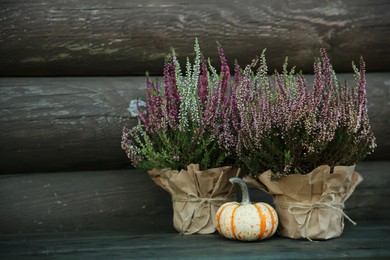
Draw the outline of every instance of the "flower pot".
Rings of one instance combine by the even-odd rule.
[[[350,196],[353,192],[355,188],[363,179],[360,174],[354,171],[355,166],[336,166],[331,173],[331,166],[323,165],[318,167],[308,174],[303,174],[289,175],[278,181],[271,181],[271,171],[267,171],[259,175],[254,185],[273,195],[275,207],[279,217],[279,224],[278,233],[282,236],[296,239],[325,240],[338,237],[342,234],[344,227],[344,218],[346,218],[354,224],[356,224],[348,217],[344,211],[344,203]]]
[[[183,170],[179,171],[170,169],[153,169],[149,171],[149,175],[155,183],[170,193],[172,198],[174,214],[173,219],[173,224],[176,230],[183,234],[208,234],[216,232],[216,223],[215,216],[218,209],[221,205],[235,198],[236,188],[229,182],[229,178],[238,176],[239,172],[238,168],[227,166],[199,171],[199,164],[191,164],[187,166],[187,170]]]

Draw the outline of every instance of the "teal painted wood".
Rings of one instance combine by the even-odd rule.
[[[0,236],[0,259],[43,259],[47,258],[64,259],[189,259],[316,259],[390,259],[390,222],[379,223],[366,223],[355,227],[347,226],[343,234],[340,238],[327,241],[311,242],[304,240],[297,240],[282,238],[276,235],[270,239],[256,242],[244,242],[222,238],[219,234],[203,235],[184,235],[169,233],[135,235],[129,232],[71,233],[58,233],[35,235],[24,235]]]

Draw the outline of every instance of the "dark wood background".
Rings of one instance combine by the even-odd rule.
[[[65,172],[24,174],[0,175],[0,234],[60,232],[101,231],[123,231],[131,234],[162,233],[175,233],[173,226],[173,212],[171,198],[167,192],[154,184],[147,173],[137,170],[111,170],[103,171]],[[390,208],[386,202],[390,199],[389,181],[388,174],[389,162],[361,162],[356,169],[365,178],[347,201],[345,211],[348,216],[360,224],[369,221],[389,220]],[[252,201],[272,203],[272,197],[250,185],[250,194]],[[353,225],[346,220],[347,227]]]
[[[347,212],[355,221],[366,220],[388,219],[390,140],[390,0],[315,1],[311,0],[267,1],[263,0],[233,1],[123,0],[0,0],[0,228],[0,234],[8,233],[126,230],[135,233],[173,232],[170,196],[151,182],[147,174],[133,169],[120,146],[121,132],[123,125],[135,123],[127,109],[131,100],[145,96],[145,70],[156,76],[161,76],[165,56],[174,46],[180,59],[193,55],[194,38],[198,37],[204,55],[211,57],[214,64],[218,67],[217,41],[224,47],[228,60],[246,64],[266,47],[270,70],[280,69],[285,57],[311,79],[313,58],[318,56],[320,47],[326,48],[340,79],[352,79],[351,61],[356,61],[363,55],[367,65],[367,87],[369,115],[378,145],[376,151],[357,167],[365,179],[347,203]],[[271,199],[259,191],[251,189],[255,201]]]
[[[198,36],[204,55],[214,58],[214,64],[218,65],[216,40],[222,44],[230,62],[236,59],[244,65],[267,47],[270,70],[281,67],[285,56],[289,56],[290,64],[295,64],[310,77],[312,63],[320,47],[326,47],[337,73],[346,72],[338,77],[351,80],[351,62],[364,55],[367,63],[368,77],[367,87],[370,118],[378,141],[378,149],[368,159],[390,160],[390,106],[388,102],[390,94],[390,1],[384,1],[278,1],[215,1],[176,1],[172,0],[120,1],[106,1],[96,0],[80,1],[38,0],[34,1],[0,0],[0,75],[7,76],[0,79],[0,121],[2,130],[0,134],[0,167],[4,173],[115,169],[129,167],[129,163],[119,145],[122,126],[126,123],[135,124],[127,110],[130,100],[144,96],[145,77],[133,77],[148,70],[154,74],[161,75],[165,55],[174,47],[181,58],[193,55],[194,38]],[[117,77],[124,74],[131,77]],[[19,76],[43,76],[39,77],[23,77]]]
[[[91,75],[143,75],[147,69],[154,74],[161,74],[163,59],[171,47],[175,48],[180,57],[192,56],[194,38],[198,37],[204,54],[216,60],[216,41],[220,42],[225,49],[228,58],[232,61],[236,58],[242,64],[246,64],[264,48],[268,49],[269,64],[271,69],[281,67],[285,56],[289,56],[291,63],[296,65],[306,73],[311,73],[313,57],[318,56],[320,46],[327,49],[337,71],[342,72],[351,72],[351,60],[358,60],[361,55],[365,56],[368,71],[390,71],[390,2],[386,0],[359,0],[337,1],[277,0],[271,1],[261,0],[235,1],[149,0],[87,0],[83,1],[41,0],[30,1],[14,0],[0,0],[0,7],[0,75],[6,76]]]
[[[143,98],[145,93],[145,77],[43,77],[33,78],[29,77],[15,78],[0,78],[0,124],[2,129],[0,133],[0,167],[3,173],[14,173],[95,170],[130,168],[130,163],[120,146],[122,128],[126,124],[132,125],[136,123],[136,119],[131,118],[128,109],[131,99]],[[373,130],[376,135],[378,146],[375,152],[366,158],[373,160],[390,160],[390,109],[388,103],[390,99],[390,73],[368,73],[367,77],[368,109]],[[353,82],[353,74],[338,74],[339,80],[347,80]],[[312,75],[307,75],[308,82],[312,81]]]

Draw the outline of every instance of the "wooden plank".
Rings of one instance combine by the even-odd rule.
[[[389,243],[390,225],[388,221],[383,223],[369,223],[355,227],[347,226],[342,236],[336,239],[314,243],[309,241],[288,239],[275,236],[267,240],[249,243],[224,239],[219,234],[205,235],[192,235],[184,236],[177,234],[150,234],[136,235],[127,232],[103,233],[61,233],[36,235],[0,236],[0,256],[4,259],[17,259],[21,258],[38,259],[48,257],[60,259],[175,259],[301,259],[390,259]]]
[[[121,131],[125,123],[134,124],[135,120],[130,118],[130,114],[127,109],[131,100],[145,96],[145,77],[91,77],[37,78],[0,78],[0,123],[2,130],[0,134],[0,167],[2,173],[89,170],[117,169],[130,166],[129,161],[120,147]],[[368,109],[374,133],[376,134],[378,146],[375,153],[367,159],[390,160],[390,108],[388,101],[390,97],[390,73],[367,73],[367,81]],[[352,81],[352,74],[338,74],[339,80],[346,79]],[[312,81],[312,76],[307,75],[308,82]]]
[[[121,135],[121,130],[126,123],[134,124],[135,120],[130,120],[130,114],[127,110],[130,100],[144,96],[145,79],[141,77],[135,78],[126,78],[117,77],[113,78],[0,78],[1,130],[0,147],[2,159],[0,164],[3,173],[19,172],[50,171],[123,168],[129,165],[129,161],[120,147]]]
[[[282,1],[251,0],[244,4],[237,0],[227,2],[222,0],[212,1],[143,0],[129,1],[122,0],[112,1],[95,0],[81,1],[43,0],[31,1],[9,0],[0,2],[1,61],[0,72],[1,76],[38,75],[143,75],[146,70],[161,75],[163,59],[171,47],[175,47],[180,57],[192,55],[194,38],[198,37],[205,55],[217,61],[216,48],[216,41],[220,42],[224,47],[229,60],[238,59],[241,64],[249,63],[264,48],[268,48],[269,64],[271,68],[280,68],[285,56],[289,56],[291,62],[307,73],[311,73],[313,57],[318,56],[319,47],[327,48],[337,71],[351,72],[350,62],[364,55],[369,71],[390,71],[390,43],[387,38],[390,33],[390,1],[380,0],[316,1],[312,0]]]
[[[383,161],[379,162],[364,162],[357,164],[356,170],[362,175],[364,179],[352,196],[346,201],[346,213],[358,222],[361,220],[370,220],[375,219],[379,216],[385,217],[387,220],[390,215],[390,208],[387,204],[387,201],[390,201],[390,193],[388,187],[390,183],[390,166],[389,161]]]
[[[136,170],[113,170],[111,171],[71,172],[0,175],[0,234],[14,234],[60,232],[105,231],[121,231],[133,234],[158,233],[175,233],[172,222],[172,208],[170,195],[151,181],[147,173]],[[390,206],[387,202],[390,198],[390,180],[389,176],[390,160],[381,162],[363,162],[357,165],[357,169],[362,175],[364,179],[346,203],[346,212],[350,218],[359,223],[369,221],[387,220],[390,213]],[[252,201],[264,201],[272,204],[272,198],[263,192],[251,186],[250,193]]]
[[[116,171],[76,172],[68,172],[40,174],[1,175],[0,187],[0,234],[13,233],[50,232],[72,232],[94,230],[121,230],[134,233],[151,232],[173,232],[171,200],[169,194],[154,184],[145,172],[134,170],[120,170]]]

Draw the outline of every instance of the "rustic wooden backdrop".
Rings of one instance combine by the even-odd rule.
[[[264,48],[268,49],[269,63],[271,68],[280,68],[285,56],[289,56],[291,63],[296,65],[306,73],[311,73],[313,57],[318,56],[318,47],[326,47],[336,69],[341,72],[351,71],[350,61],[357,60],[362,55],[366,58],[368,71],[390,71],[390,2],[386,0],[310,1],[304,0],[248,0],[216,1],[168,0],[84,0],[36,0],[32,1],[14,0],[0,0],[0,61],[0,75],[6,76],[89,75],[144,75],[146,69],[155,74],[161,74],[163,59],[171,47],[175,47],[178,54],[182,57],[192,54],[193,39],[198,36],[204,54],[216,59],[216,41],[220,42],[225,49],[229,60],[237,59],[242,64],[247,63]]]
[[[230,62],[236,59],[244,65],[267,47],[270,69],[280,68],[285,56],[289,56],[290,64],[295,64],[307,74],[311,74],[311,66],[320,46],[327,49],[337,72],[347,72],[342,77],[351,79],[351,62],[364,55],[367,63],[368,79],[369,113],[379,146],[376,151],[369,159],[390,159],[390,107],[389,103],[390,87],[390,2],[377,0],[323,1],[221,1],[177,1],[173,0],[113,1],[90,0],[84,1],[37,0],[33,1],[0,0],[0,75],[8,77],[0,78],[0,121],[2,129],[0,133],[0,166],[3,173],[107,169],[130,167],[129,163],[119,146],[121,130],[125,123],[134,124],[135,120],[130,119],[127,107],[132,99],[144,96],[145,83],[143,77],[134,77],[148,71],[160,76],[165,56],[173,45],[180,57],[193,56],[194,37],[198,37],[204,54],[213,58],[213,62],[218,66],[216,40],[222,44]],[[111,77],[124,74],[131,77]],[[23,77],[19,76],[43,76],[39,77]]]
[[[347,203],[347,212],[355,221],[366,220],[388,219],[390,140],[390,0],[356,0],[334,1],[296,0],[199,1],[179,0],[0,0],[0,233],[49,232],[53,231],[120,230],[142,233],[147,232],[173,232],[171,221],[172,215],[169,195],[154,185],[146,174],[130,168],[130,164],[120,147],[121,129],[127,123],[131,125],[135,123],[127,109],[131,100],[144,97],[145,85],[144,73],[148,70],[153,76],[161,76],[165,56],[173,46],[180,59],[193,55],[194,38],[198,37],[203,52],[218,66],[216,47],[217,40],[224,48],[229,62],[237,59],[240,64],[246,64],[266,47],[270,70],[280,69],[285,57],[311,78],[313,60],[321,46],[326,48],[340,79],[352,79],[351,60],[356,61],[363,55],[367,65],[367,89],[370,119],[377,138],[378,147],[369,160],[358,165],[358,169],[366,179]],[[258,191],[251,190],[255,200],[267,199]]]
[[[137,120],[132,118],[128,109],[131,99],[144,98],[145,92],[145,77],[43,77],[33,78],[29,77],[13,78],[0,78],[0,124],[2,129],[0,133],[0,167],[3,173],[42,172],[85,170],[105,170],[130,167],[130,163],[120,146],[122,128],[126,124],[133,125]],[[367,78],[367,90],[370,121],[377,138],[378,148],[368,159],[383,160],[390,160],[390,108],[389,104],[390,96],[390,73],[368,73]],[[353,74],[338,74],[339,80],[347,80],[353,82]],[[308,82],[312,81],[312,75],[307,75]]]
[[[92,171],[0,175],[0,235],[13,233],[20,234],[36,232],[67,232],[90,231],[121,231],[132,234],[163,233],[175,233],[173,226],[173,213],[171,197],[167,192],[153,183],[147,173],[137,170],[111,170],[107,171]],[[346,214],[360,225],[372,221],[380,221],[387,220],[390,213],[390,208],[387,202],[390,198],[388,171],[390,162],[361,162],[356,169],[365,178],[347,201],[345,210]],[[250,195],[253,202],[263,201],[272,204],[272,197],[250,185]],[[346,220],[347,227],[353,225]]]

